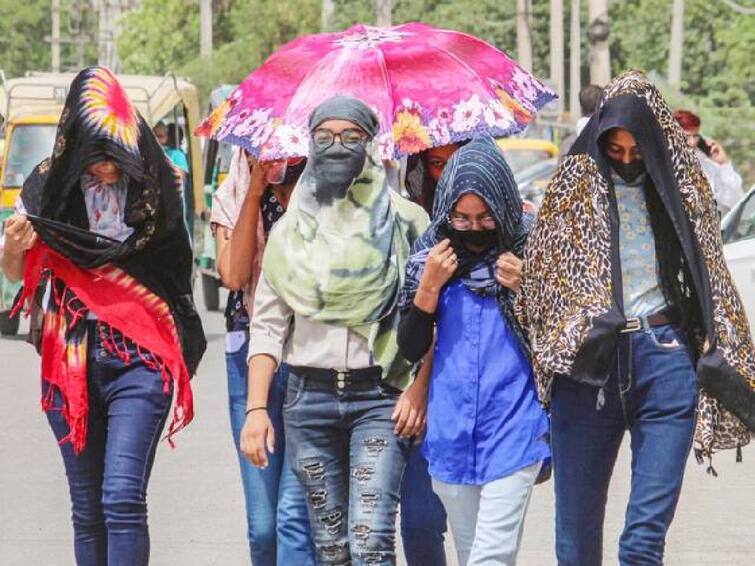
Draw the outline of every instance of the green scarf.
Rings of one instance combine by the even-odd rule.
[[[314,194],[314,184],[305,173],[294,191],[286,213],[272,230],[264,254],[263,269],[266,279],[274,290],[296,313],[322,323],[348,327],[368,339],[375,364],[382,367],[384,381],[402,390],[410,383],[410,364],[398,355],[396,336],[399,317],[397,306],[398,295],[403,283],[405,266],[413,243],[425,230],[429,221],[425,212],[390,189],[386,181],[384,169],[368,159],[362,174],[354,181],[345,198],[337,199],[327,206],[310,204],[308,197]]]

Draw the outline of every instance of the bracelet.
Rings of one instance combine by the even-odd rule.
[[[267,411],[267,407],[265,406],[255,406],[257,407],[252,407],[246,410],[245,415],[246,416],[247,416],[251,413],[258,410],[263,410]]]

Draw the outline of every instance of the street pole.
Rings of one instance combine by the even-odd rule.
[[[199,0],[200,4],[200,54],[201,58],[208,58],[211,56],[213,48],[212,13],[212,0]]]
[[[51,64],[52,72],[56,73],[60,72],[60,0],[52,0],[51,7],[51,18],[52,22],[51,39]]]
[[[579,92],[581,88],[581,23],[580,16],[581,0],[571,0],[570,37],[570,98],[569,109],[572,119],[576,120],[580,114],[579,97]]]
[[[684,0],[674,0],[672,11],[672,19],[668,67],[668,80],[670,85],[678,89],[681,85],[684,24]]]
[[[532,71],[532,52],[531,29],[531,4],[530,0],[517,0],[517,7],[516,11],[517,23],[517,59],[519,64],[528,71]]]
[[[557,110],[560,115],[563,110],[565,89],[564,80],[564,41],[563,18],[563,0],[550,0],[550,77],[555,86],[558,99],[556,100]]]
[[[603,40],[597,41],[591,45],[590,56],[590,77],[591,83],[601,86],[605,86],[609,82],[611,77],[610,70],[610,56],[608,38]],[[608,15],[607,4],[607,0],[589,0],[589,20],[592,23],[599,19],[603,19],[607,21]]]
[[[392,0],[374,0],[375,17],[376,25],[382,27],[392,26]]]
[[[323,32],[332,31],[332,25],[333,17],[335,13],[335,9],[334,0],[322,0],[321,9],[321,31]]]

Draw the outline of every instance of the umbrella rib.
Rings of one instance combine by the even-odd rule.
[[[386,83],[388,95],[390,96],[390,100],[393,100],[393,91],[390,80],[389,76],[389,72],[387,66],[384,54],[380,48],[376,48],[376,50],[379,55],[379,60],[383,78],[385,83]],[[392,115],[387,118],[388,125],[390,129],[393,122],[394,116]],[[393,112],[393,107],[390,111]]]
[[[462,59],[450,51],[443,47],[433,44],[434,48],[450,57],[458,63],[470,73],[472,77],[477,77],[485,90],[493,99],[498,99],[498,95],[493,88],[487,85],[485,80],[471,67]]]

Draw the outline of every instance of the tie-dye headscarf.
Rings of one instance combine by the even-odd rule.
[[[143,118],[139,114],[115,76],[107,68],[95,67],[82,70],[72,82],[58,128],[53,155],[37,166],[24,185],[21,197],[40,241],[26,256],[22,304],[34,295],[44,274],[51,278],[51,299],[45,307],[45,324],[42,336],[42,377],[61,392],[66,403],[64,415],[71,429],[68,437],[77,452],[83,449],[87,437],[86,325],[80,323],[91,310],[98,320],[138,346],[147,365],[163,373],[167,393],[172,379],[176,392],[176,412],[168,434],[190,422],[193,413],[189,377],[195,372],[207,344],[192,296],[192,249],[184,221],[181,179]],[[91,232],[81,185],[82,177],[90,165],[106,159],[116,162],[127,182],[124,221],[133,232],[121,242]],[[112,342],[114,350],[123,352]]]

